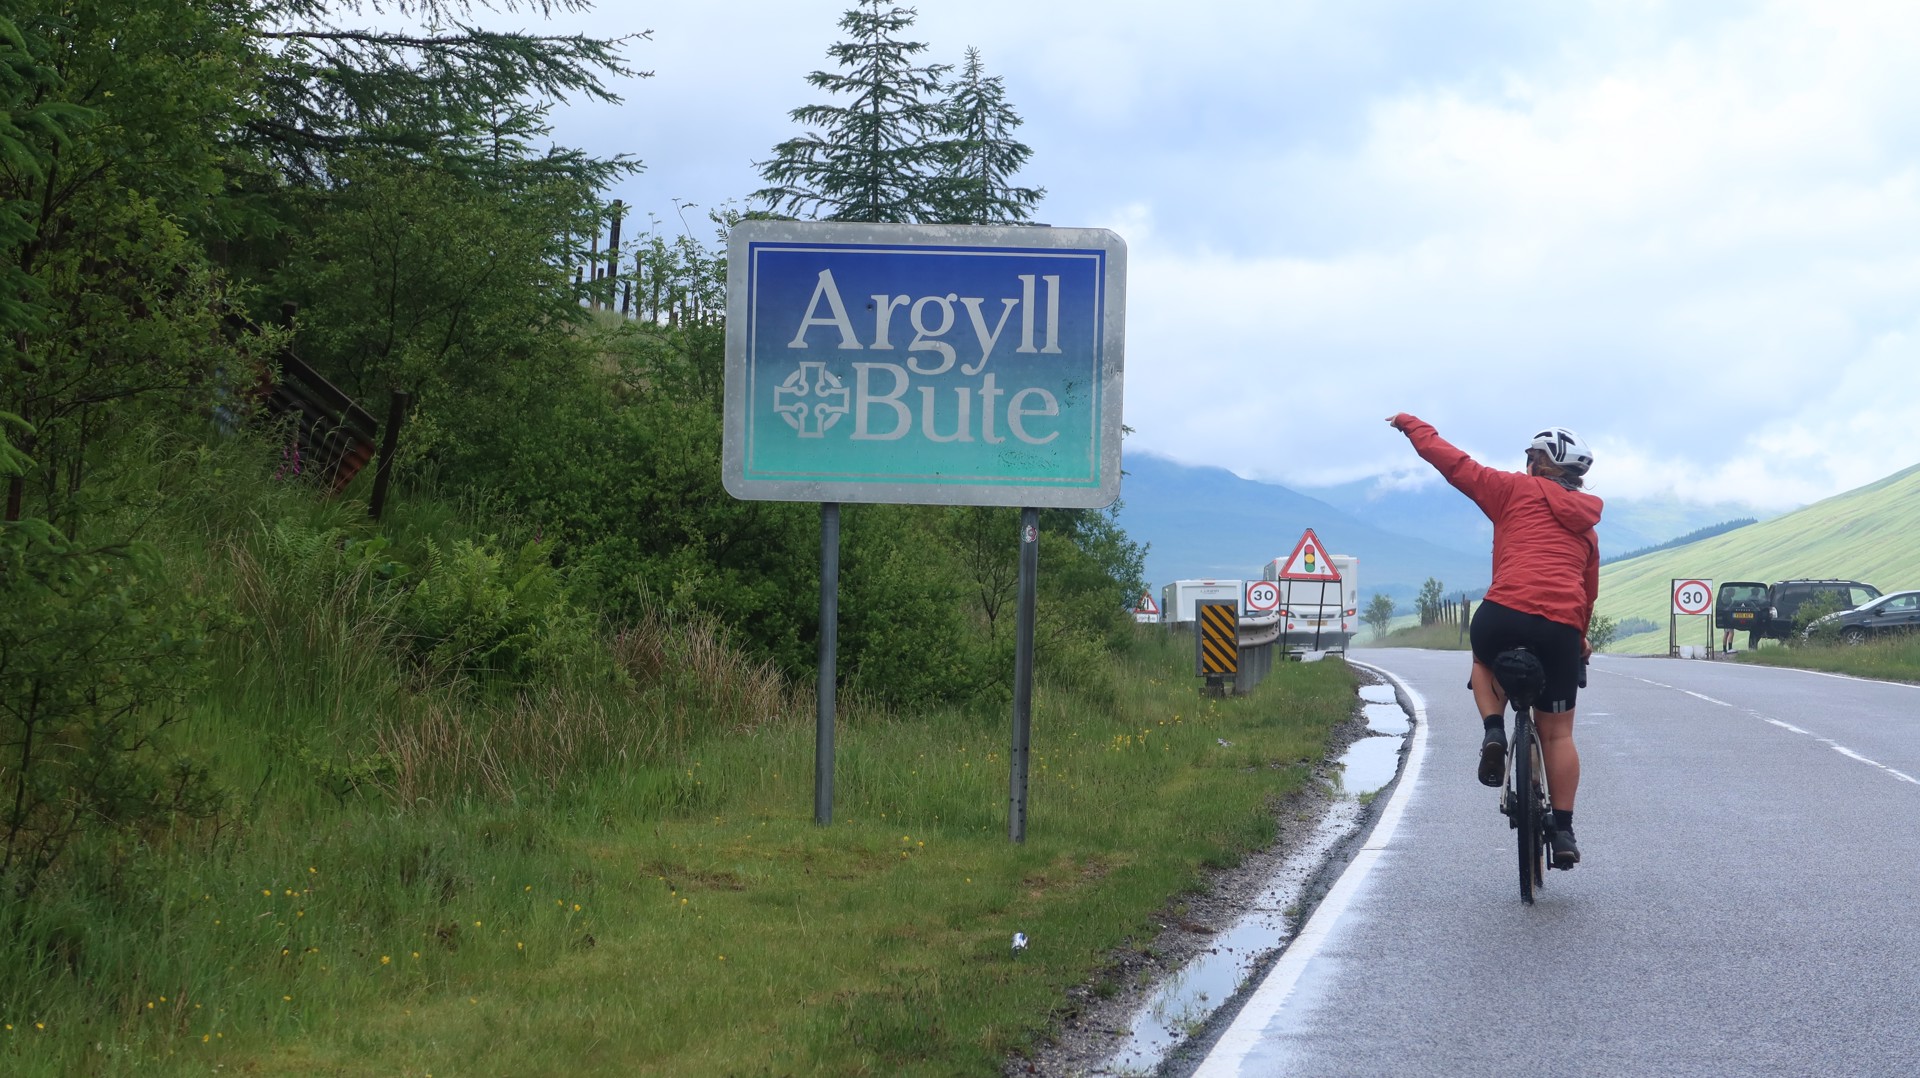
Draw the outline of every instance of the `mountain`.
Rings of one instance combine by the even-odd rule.
[[[1127,453],[1118,521],[1132,539],[1148,545],[1146,575],[1155,592],[1170,580],[1197,578],[1258,578],[1267,561],[1291,554],[1303,531],[1311,527],[1331,552],[1358,556],[1362,603],[1382,591],[1405,606],[1429,576],[1441,581],[1449,594],[1484,589],[1489,580],[1490,540],[1476,551],[1465,551],[1397,532],[1322,501],[1282,486],[1243,479],[1222,468],[1186,466],[1152,454]]]
[[[1681,547],[1660,551],[1603,567],[1597,612],[1618,620],[1642,619],[1656,623],[1659,629],[1617,642],[1609,651],[1664,654],[1668,648],[1672,580],[1685,579],[1776,581],[1793,578],[1841,578],[1863,581],[1886,591],[1920,588],[1920,545],[1912,538],[1920,532],[1920,464],[1878,481],[1787,514]],[[1680,643],[1705,644],[1709,640],[1708,617],[1679,618]]]

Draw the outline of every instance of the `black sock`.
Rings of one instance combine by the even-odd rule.
[[[1504,732],[1504,719],[1502,714],[1497,713],[1483,717],[1483,726],[1488,730],[1500,729]]]
[[[1553,814],[1554,825],[1557,830],[1572,831],[1573,810],[1562,810],[1556,808],[1552,810]]]

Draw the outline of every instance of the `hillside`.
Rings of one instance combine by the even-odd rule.
[[[1677,577],[1771,581],[1799,577],[1835,577],[1862,580],[1887,592],[1920,586],[1920,545],[1911,538],[1920,531],[1920,464],[1879,481],[1782,516],[1691,544],[1603,567],[1598,612],[1616,619],[1643,618],[1659,623],[1659,630],[1618,641],[1610,651],[1656,655],[1668,648],[1669,584]],[[1708,640],[1704,618],[1682,620],[1680,642],[1698,644]]]

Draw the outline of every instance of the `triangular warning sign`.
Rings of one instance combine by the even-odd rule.
[[[1151,614],[1156,615],[1161,612],[1150,591],[1143,593],[1133,612],[1137,614]]]
[[[1341,579],[1338,571],[1312,529],[1305,531],[1278,577],[1282,580],[1337,581]]]

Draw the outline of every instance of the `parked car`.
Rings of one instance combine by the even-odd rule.
[[[1749,632],[1748,645],[1750,650],[1758,641],[1757,631],[1766,621],[1768,602],[1768,584],[1757,581],[1728,581],[1719,585],[1715,601],[1714,622],[1716,629]]]
[[[1792,634],[1794,619],[1801,606],[1817,596],[1834,596],[1841,610],[1851,610],[1880,597],[1881,593],[1876,587],[1858,581],[1835,579],[1796,579],[1777,582],[1769,588],[1766,620],[1760,628],[1749,634],[1750,647],[1762,636],[1784,641]]]
[[[1808,626],[1808,634],[1833,632],[1843,643],[1857,645],[1874,636],[1912,632],[1920,629],[1920,590],[1889,593],[1856,608],[1827,615],[1816,620]]]

